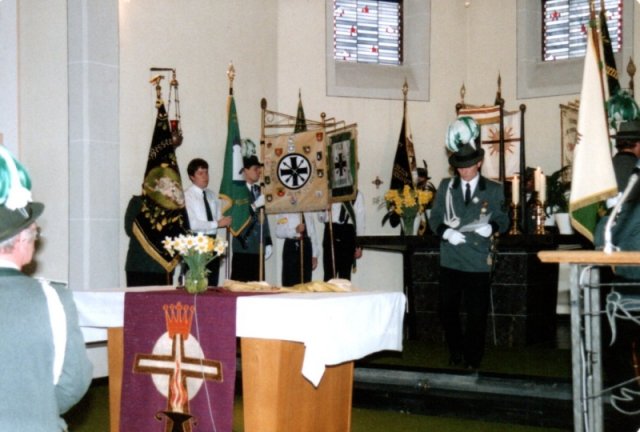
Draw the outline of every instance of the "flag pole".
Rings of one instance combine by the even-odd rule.
[[[230,275],[231,261],[233,253],[232,247],[231,234],[231,225],[228,225],[225,229],[225,238],[228,246],[227,251],[227,256],[225,260],[225,279],[230,279]],[[235,69],[231,61],[226,72],[229,82],[229,98],[233,97],[233,83],[235,76]]]
[[[332,211],[333,203],[331,200],[328,204],[328,223],[330,242],[330,247],[332,270],[332,278],[336,278],[335,252],[334,242],[333,223],[333,218]],[[323,111],[321,114],[321,122],[323,130],[325,130],[325,119],[326,115]],[[332,194],[331,184],[329,184],[330,191]]]
[[[304,236],[304,232],[306,232],[306,225],[304,217],[304,213],[301,211],[299,215],[301,223],[305,224],[305,231],[302,233],[300,233],[299,244],[300,248],[299,255],[300,264],[299,262],[300,274],[300,283],[304,283],[304,243],[305,245]],[[296,116],[296,122],[294,128],[294,133],[302,132],[307,130],[306,123],[306,119],[304,115],[301,98],[301,89],[299,89],[299,99],[298,108]]]
[[[259,210],[260,236],[259,251],[259,280],[264,281],[264,236],[263,227],[265,215],[265,206],[261,206]],[[260,147],[261,161],[264,161],[265,154],[265,119],[267,104],[266,98],[261,98],[261,107],[262,111],[260,132],[261,130],[260,143]],[[264,170],[261,170],[261,176],[259,185],[260,189],[260,194],[264,194]]]
[[[303,233],[299,233],[300,235],[300,240],[299,238],[300,246],[300,279],[300,283],[304,283],[304,232],[306,232],[306,225],[305,221],[304,214],[303,212],[300,212],[300,219],[301,223],[305,225],[305,230]]]

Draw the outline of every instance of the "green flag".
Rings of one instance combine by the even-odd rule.
[[[234,98],[233,95],[229,95],[227,103],[228,115],[228,127],[224,161],[223,174],[219,194],[220,199],[222,202],[222,211],[225,216],[232,216],[232,222],[230,226],[230,231],[234,237],[238,236],[242,231],[250,222],[250,198],[248,189],[244,178],[242,174],[243,164],[240,133]]]
[[[602,75],[600,74],[598,44],[595,28],[590,26],[588,30],[588,41],[584,64],[584,69],[577,127],[577,140],[574,152],[572,171],[571,193],[569,207],[573,228],[593,242],[593,234],[598,221],[598,208],[601,201],[617,194],[617,186],[611,156],[603,90]]]

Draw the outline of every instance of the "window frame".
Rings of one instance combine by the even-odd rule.
[[[403,0],[403,65],[388,65],[370,64],[336,61],[333,57],[333,0],[325,0],[326,28],[325,34],[326,38],[326,76],[327,96],[371,98],[380,99],[403,100],[402,87],[406,77],[409,88],[408,96],[408,100],[429,101],[430,61],[430,54],[431,0]]]
[[[550,62],[542,60],[542,8],[539,0],[517,0],[517,98],[522,99],[573,94],[579,93],[581,88],[584,58],[575,58]],[[628,85],[626,70],[628,60],[633,57],[634,0],[623,0],[623,43],[621,51],[614,55],[620,78],[621,87],[625,89]]]

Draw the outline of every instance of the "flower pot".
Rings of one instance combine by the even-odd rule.
[[[573,229],[570,222],[570,217],[569,213],[555,213],[554,218],[560,234],[565,235],[570,235],[574,233]]]
[[[197,271],[191,270],[187,270],[185,277],[185,290],[190,293],[194,294],[203,292],[207,290],[208,284],[208,279],[205,271],[199,270],[201,271],[195,270]]]

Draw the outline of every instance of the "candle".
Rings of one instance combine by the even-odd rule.
[[[534,176],[534,188],[535,192],[540,192],[541,178],[541,169],[542,168],[538,167],[535,169]]]
[[[520,184],[519,180],[519,176],[518,174],[514,174],[512,181],[512,202],[516,207],[519,203],[519,188]]]
[[[541,172],[540,182],[539,199],[541,203],[545,203],[546,201],[546,176],[542,173]]]

